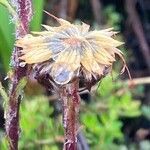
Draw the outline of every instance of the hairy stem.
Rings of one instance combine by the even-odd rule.
[[[79,105],[80,101],[78,93],[78,81],[76,81],[74,82],[69,84],[62,88],[62,91],[60,93],[61,98],[63,102],[63,122],[65,133],[65,137],[64,150],[77,150],[77,135],[78,125],[78,121]]]
[[[19,83],[21,79],[25,76],[26,76],[26,66],[24,67],[20,67],[19,63],[20,63],[18,58],[19,54],[20,48],[15,47],[13,53],[12,53],[13,77],[12,75],[9,91],[9,98],[8,107],[6,111],[6,125],[5,123],[6,132],[9,143],[9,149],[12,150],[18,150],[19,131],[19,111],[21,96],[18,92],[17,89]],[[14,0],[9,2],[13,7],[15,4],[16,14],[18,16],[13,16],[13,18],[16,24],[16,34],[15,32],[16,38],[22,37],[26,35],[28,31],[28,26],[31,16],[32,13],[31,0]]]

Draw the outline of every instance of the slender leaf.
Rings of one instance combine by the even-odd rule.
[[[12,48],[13,50],[14,36],[13,34],[14,30],[14,26],[10,19],[8,11],[4,6],[0,5],[0,57],[2,64],[3,62],[4,70],[7,71],[8,71],[10,59]]]
[[[33,11],[34,15],[33,13],[33,18],[30,25],[31,29],[31,31],[39,31],[41,27],[43,12],[44,0],[33,0],[33,5],[34,13]]]

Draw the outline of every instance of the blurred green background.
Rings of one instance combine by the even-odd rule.
[[[99,83],[97,88],[89,94],[88,92],[81,95],[80,121],[81,125],[79,132],[85,138],[80,138],[79,144],[82,145],[80,149],[85,150],[91,149],[96,150],[150,150],[150,99],[149,95],[150,91],[149,79],[145,81],[149,75],[149,68],[145,61],[139,41],[137,36],[134,32],[134,26],[131,26],[129,20],[131,14],[128,13],[128,0],[124,1],[116,0],[76,0],[33,0],[33,10],[34,14],[30,26],[30,31],[42,31],[41,24],[55,25],[53,21],[50,17],[43,13],[43,8],[55,15],[63,18],[75,23],[81,21],[85,22],[91,25],[91,28],[96,28],[101,29],[111,27],[120,32],[120,33],[116,38],[127,43],[121,48],[124,53],[133,78],[138,78],[140,82],[134,86],[129,86],[125,80],[129,78],[125,74],[121,76],[117,75],[121,67],[120,63],[114,65],[113,80],[111,76],[109,76],[104,79]],[[19,148],[21,150],[61,150],[63,143],[63,132],[61,110],[61,102],[51,94],[47,96],[46,92],[32,77],[29,83],[27,83],[23,100],[21,106],[21,118],[20,122],[21,126]],[[14,38],[15,32],[13,20],[9,15],[8,11],[4,6],[0,5],[0,79],[4,87],[8,90],[8,83],[4,79],[11,68],[10,58],[14,46],[15,36]],[[135,2],[135,9],[142,25],[146,41],[149,45],[149,37],[150,17],[147,12],[150,12],[150,1],[146,0],[145,1],[139,0]],[[8,149],[4,131],[4,113],[3,109],[4,97],[0,97],[0,102],[0,149],[4,150]]]

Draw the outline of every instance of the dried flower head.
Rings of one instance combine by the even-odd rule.
[[[97,30],[89,31],[90,26],[84,23],[80,25],[74,25],[67,21],[49,14],[51,16],[57,20],[61,25],[57,27],[46,26],[48,25],[42,25],[47,31],[39,32],[34,32],[16,41],[16,46],[22,47],[22,54],[20,58],[25,64],[35,64],[41,66],[40,73],[48,73],[56,83],[61,85],[66,84],[76,77],[83,76],[87,80],[91,82],[92,78],[96,79],[104,75],[107,68],[111,68],[115,59],[115,53],[123,60],[124,64],[124,68],[126,68],[125,62],[121,52],[117,47],[123,43],[113,39],[112,36],[117,33],[113,31],[112,32],[112,28],[107,29],[98,31]]]

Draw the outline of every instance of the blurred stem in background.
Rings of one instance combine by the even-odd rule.
[[[150,50],[149,52],[150,47],[149,47],[148,43],[144,34],[144,30],[141,22],[140,19],[136,10],[136,6],[137,2],[136,0],[125,0],[125,4],[127,13],[128,14],[129,22],[130,23],[133,30],[139,43],[140,49],[145,59],[145,61],[147,65],[147,66],[150,74]]]

